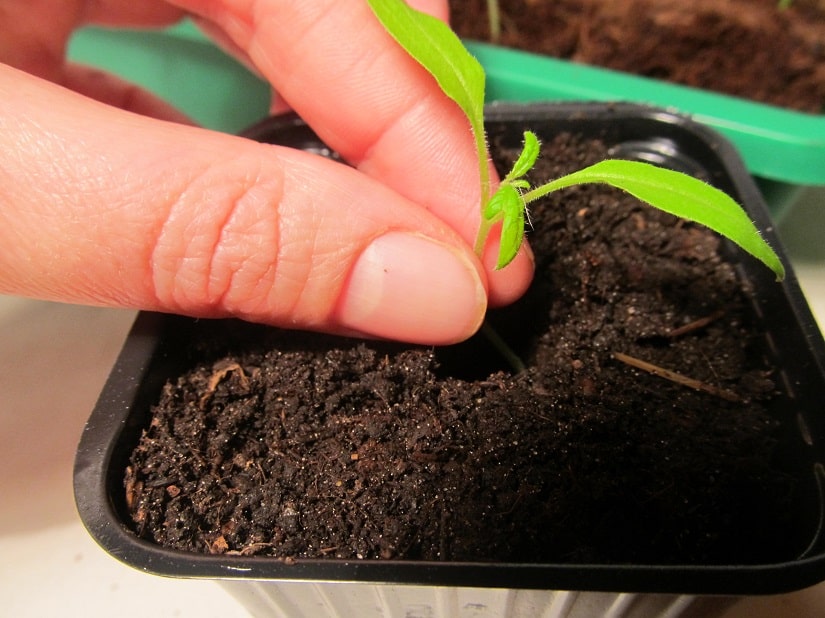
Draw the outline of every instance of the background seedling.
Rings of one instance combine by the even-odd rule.
[[[474,248],[480,258],[492,227],[499,222],[502,226],[500,247],[496,268],[503,268],[515,257],[523,240],[526,205],[554,191],[577,184],[602,183],[622,189],[648,204],[685,219],[702,224],[726,237],[771,268],[779,281],[784,278],[784,267],[776,254],[764,240],[744,210],[728,195],[690,176],[641,162],[621,160],[607,160],[533,188],[525,177],[539,155],[539,140],[529,131],[525,132],[523,152],[494,192],[491,187],[484,120],[485,73],[482,67],[448,26],[436,18],[411,8],[402,0],[367,0],[377,18],[398,43],[433,76],[445,94],[457,103],[467,117],[473,134],[478,156],[481,188],[480,223]]]
[[[487,0],[488,17],[490,33],[490,39],[492,43],[498,43],[501,36],[501,26],[500,9],[498,0]]]

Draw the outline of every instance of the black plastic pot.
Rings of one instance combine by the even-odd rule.
[[[748,259],[738,264],[739,272],[753,287],[754,310],[768,330],[768,346],[781,373],[777,380],[786,396],[777,398],[774,413],[782,419],[784,436],[780,455],[800,487],[793,530],[775,530],[778,539],[785,539],[796,552],[793,560],[772,564],[737,564],[736,556],[726,565],[449,563],[388,560],[282,560],[271,558],[193,554],[166,549],[138,538],[133,534],[125,503],[123,471],[164,383],[183,371],[182,353],[200,328],[195,320],[143,312],[138,318],[82,436],[75,467],[75,493],[80,516],[96,541],[116,558],[147,572],[178,577],[290,581],[392,583],[433,586],[732,595],[773,593],[804,588],[825,578],[825,343],[791,271],[783,284],[777,284],[768,270]],[[701,175],[742,202],[773,247],[780,247],[762,199],[731,146],[718,135],[684,117],[661,110],[629,105],[541,105],[492,107],[487,114],[491,127],[511,126],[513,144],[520,142],[522,129],[528,126],[545,140],[563,130],[601,138],[613,146],[614,156],[644,160]],[[270,120],[248,131],[249,137],[329,154],[302,122],[293,117]],[[740,254],[730,250],[733,261],[738,262]]]

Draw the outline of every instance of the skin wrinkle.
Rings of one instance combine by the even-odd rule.
[[[281,167],[262,170],[259,163],[236,159],[230,164],[230,173],[222,165],[200,171],[187,183],[165,225],[153,257],[153,266],[156,295],[162,303],[171,299],[182,313],[191,312],[189,297],[203,299],[196,291],[201,289],[210,309],[219,314],[233,314],[253,320],[296,320],[319,327],[328,322],[351,264],[362,249],[345,246],[331,252],[325,239],[326,253],[321,250],[321,232],[336,229],[340,221],[323,221],[318,215],[325,210],[305,201],[298,205],[289,203],[283,196],[302,193],[295,185],[306,185],[314,178],[313,171],[294,161],[288,171]],[[237,179],[231,193],[215,197],[203,192],[212,174],[232,178]],[[210,223],[215,220],[215,212],[222,213],[215,232],[197,227],[204,214],[197,211],[199,203],[210,209]],[[180,230],[177,222],[192,216],[192,208],[196,209],[192,225]],[[166,256],[167,248],[182,246],[181,236],[186,245],[182,252]],[[337,189],[329,186],[320,199],[329,199]],[[190,278],[193,272],[199,274],[205,260],[207,264],[203,278]],[[320,294],[330,298],[330,302],[317,302]],[[334,195],[336,199],[347,200],[346,196]],[[365,247],[372,239],[362,240]],[[319,314],[318,307],[328,307]],[[284,239],[292,239],[289,246]]]
[[[279,242],[280,249],[277,259],[277,264],[286,264],[293,261],[296,265],[291,269],[292,277],[281,277],[278,285],[272,285],[272,306],[279,306],[283,304],[282,298],[289,298],[293,301],[284,308],[284,316],[291,315],[293,323],[297,322],[302,312],[298,309],[304,305],[308,286],[310,282],[309,274],[312,270],[312,264],[308,262],[303,263],[303,272],[296,273],[296,268],[299,264],[290,256],[300,254],[293,250],[285,242]],[[321,227],[313,221],[307,227],[305,231],[310,233],[309,244],[311,248],[310,256],[321,255],[316,253],[318,244],[318,231]],[[309,237],[304,233],[303,236],[292,234],[292,238],[301,238],[306,241]],[[281,293],[283,286],[291,285],[290,292]],[[315,208],[308,208],[306,213],[315,212]]]
[[[195,161],[190,160],[189,165],[168,169],[158,187],[151,190],[150,203],[156,217],[150,217],[153,221],[146,236],[152,240],[146,255],[146,286],[154,300],[155,308],[163,307],[165,302],[172,302],[178,292],[170,289],[170,284],[175,282],[178,274],[170,265],[170,254],[177,255],[176,262],[182,262],[188,250],[181,244],[175,244],[173,237],[173,227],[179,224],[182,210],[188,211],[182,214],[183,220],[188,220],[187,212],[191,213],[191,208],[185,208],[185,202],[190,196],[196,182],[208,174],[209,168],[206,162],[194,167]],[[140,199],[146,189],[136,192],[136,199]]]
[[[236,274],[245,267],[243,262],[237,266],[231,267],[227,275],[218,275],[222,265],[224,249],[234,217],[240,218],[244,214],[238,212],[246,207],[244,202],[251,197],[257,178],[257,176],[250,182],[244,183],[240,190],[240,195],[234,199],[230,199],[230,205],[223,220],[218,225],[219,230],[216,236],[214,245],[211,249],[209,263],[205,275],[205,290],[204,297],[209,304],[214,307],[228,307],[228,298],[234,287]]]
[[[317,303],[317,293],[311,289],[311,284],[319,279],[331,283],[326,271],[340,268],[341,259],[324,260],[324,253],[319,250],[319,236],[324,227],[322,218],[317,216],[320,209],[315,207],[313,203],[305,202],[300,205],[302,215],[298,217],[295,208],[284,202],[286,196],[299,194],[300,190],[289,186],[295,182],[306,184],[312,181],[312,172],[304,180],[299,173],[300,166],[296,164],[285,170],[282,185],[282,197],[278,201],[277,252],[272,266],[267,297],[270,309],[277,308],[278,317],[285,321],[289,318],[294,324],[299,320],[306,324],[320,325],[328,321],[328,314],[316,315],[316,306],[326,306],[324,302]],[[336,266],[332,269],[327,269],[324,264],[330,261]],[[293,238],[292,244],[287,243],[284,238]],[[298,222],[301,226],[295,230],[294,222]],[[342,253],[347,253],[346,248],[341,248]],[[285,304],[284,299],[290,299],[289,304]]]
[[[249,295],[250,291],[258,287],[266,272],[276,273],[271,258],[277,251],[278,242],[271,228],[277,228],[277,213],[283,190],[282,172],[277,166],[267,167],[268,176],[264,179],[261,161],[245,156],[210,166],[196,174],[188,183],[173,207],[162,233],[158,248],[153,255],[153,276],[160,299],[170,298],[179,309],[190,313],[195,303],[217,314],[260,314],[260,292]],[[168,247],[177,247],[184,244],[184,251],[165,256]],[[250,249],[256,241],[261,251]],[[214,183],[214,178],[221,178],[220,186]],[[180,221],[190,222],[179,228]]]
[[[273,286],[272,293],[281,305],[283,297],[295,299],[290,306],[285,308],[284,317],[292,315],[291,321],[296,324],[298,320],[319,328],[328,323],[335,312],[335,306],[342,295],[345,281],[357,258],[371,241],[372,237],[362,238],[360,247],[354,251],[351,245],[332,243],[334,250],[320,251],[319,244],[321,231],[331,227],[335,229],[341,225],[340,221],[326,222],[316,214],[323,209],[316,208],[314,203],[304,203],[299,206],[302,210],[301,228],[285,235],[300,240],[308,246],[302,252],[281,242],[281,252],[278,258],[278,264],[292,264],[288,278],[282,273],[278,286]],[[285,194],[290,195],[302,193],[297,187],[291,188],[291,184],[310,186],[317,179],[314,171],[294,164],[289,170],[288,179],[285,183]],[[319,279],[325,281],[325,294],[336,302],[316,303],[318,293],[311,285]],[[351,202],[356,196],[341,193],[339,188],[335,188],[334,198],[343,203]],[[298,218],[286,216],[281,219],[282,231]],[[295,255],[311,255],[311,261],[296,262]],[[325,306],[329,309],[321,314],[317,310],[319,306]],[[329,274],[337,271],[342,273],[333,279]],[[317,155],[306,154],[307,158],[316,159]],[[320,190],[313,195],[317,200]],[[285,292],[287,284],[293,286]],[[330,165],[341,165],[336,163],[326,162]],[[362,218],[362,224],[367,218]]]
[[[284,180],[280,180],[270,196],[263,200],[263,206],[254,206],[261,201],[254,195],[269,183],[262,178],[258,178],[241,199],[251,201],[253,211],[263,211],[252,224],[242,226],[246,233],[242,235],[244,239],[250,236],[256,243],[232,241],[235,247],[243,245],[242,251],[247,254],[247,258],[237,267],[232,269],[227,293],[222,300],[225,309],[232,313],[244,314],[251,319],[271,319],[273,307],[280,311],[284,306],[282,299],[280,303],[273,295],[284,260],[280,208],[283,198]],[[255,269],[254,265],[265,255],[272,255],[271,259],[265,260]],[[258,226],[270,226],[263,234],[255,233]],[[275,214],[270,217],[264,212],[270,208]],[[241,215],[247,204],[240,204]],[[242,303],[237,302],[235,298],[239,293]]]
[[[166,212],[162,218],[157,234],[150,236],[154,239],[151,245],[149,269],[152,286],[151,292],[158,305],[181,311],[184,307],[179,303],[174,283],[179,276],[180,267],[170,268],[169,248],[177,246],[176,242],[168,239],[176,234],[172,229],[177,227],[178,221],[178,212],[185,208],[185,201],[188,200],[197,179],[207,174],[207,169],[201,169],[191,178],[186,180],[185,184],[170,201]],[[185,259],[186,249],[180,255],[175,261],[180,262]]]

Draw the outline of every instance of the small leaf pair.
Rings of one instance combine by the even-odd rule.
[[[499,254],[497,260],[496,269],[502,269],[514,259],[523,241],[527,208],[523,192],[530,189],[530,183],[523,178],[534,166],[540,151],[540,142],[533,132],[527,130],[524,134],[524,143],[522,151],[511,170],[502,181],[497,190],[487,202],[482,212],[483,219],[487,224],[488,229],[498,222],[502,223]]]

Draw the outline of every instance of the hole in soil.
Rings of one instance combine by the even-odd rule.
[[[502,354],[483,333],[479,332],[466,341],[455,345],[436,348],[435,353],[438,364],[436,375],[441,378],[451,377],[468,381],[484,380],[496,372],[515,373],[513,368]],[[519,303],[509,308],[488,312],[487,319],[489,323],[525,365],[529,365],[535,345],[535,333],[532,327],[535,321],[529,319],[528,304]]]
[[[451,377],[467,381],[483,380],[490,375],[499,371],[513,373],[512,369],[504,358],[482,334],[476,334],[467,341],[451,346],[440,347],[435,350],[437,365],[436,373],[439,379]]]

